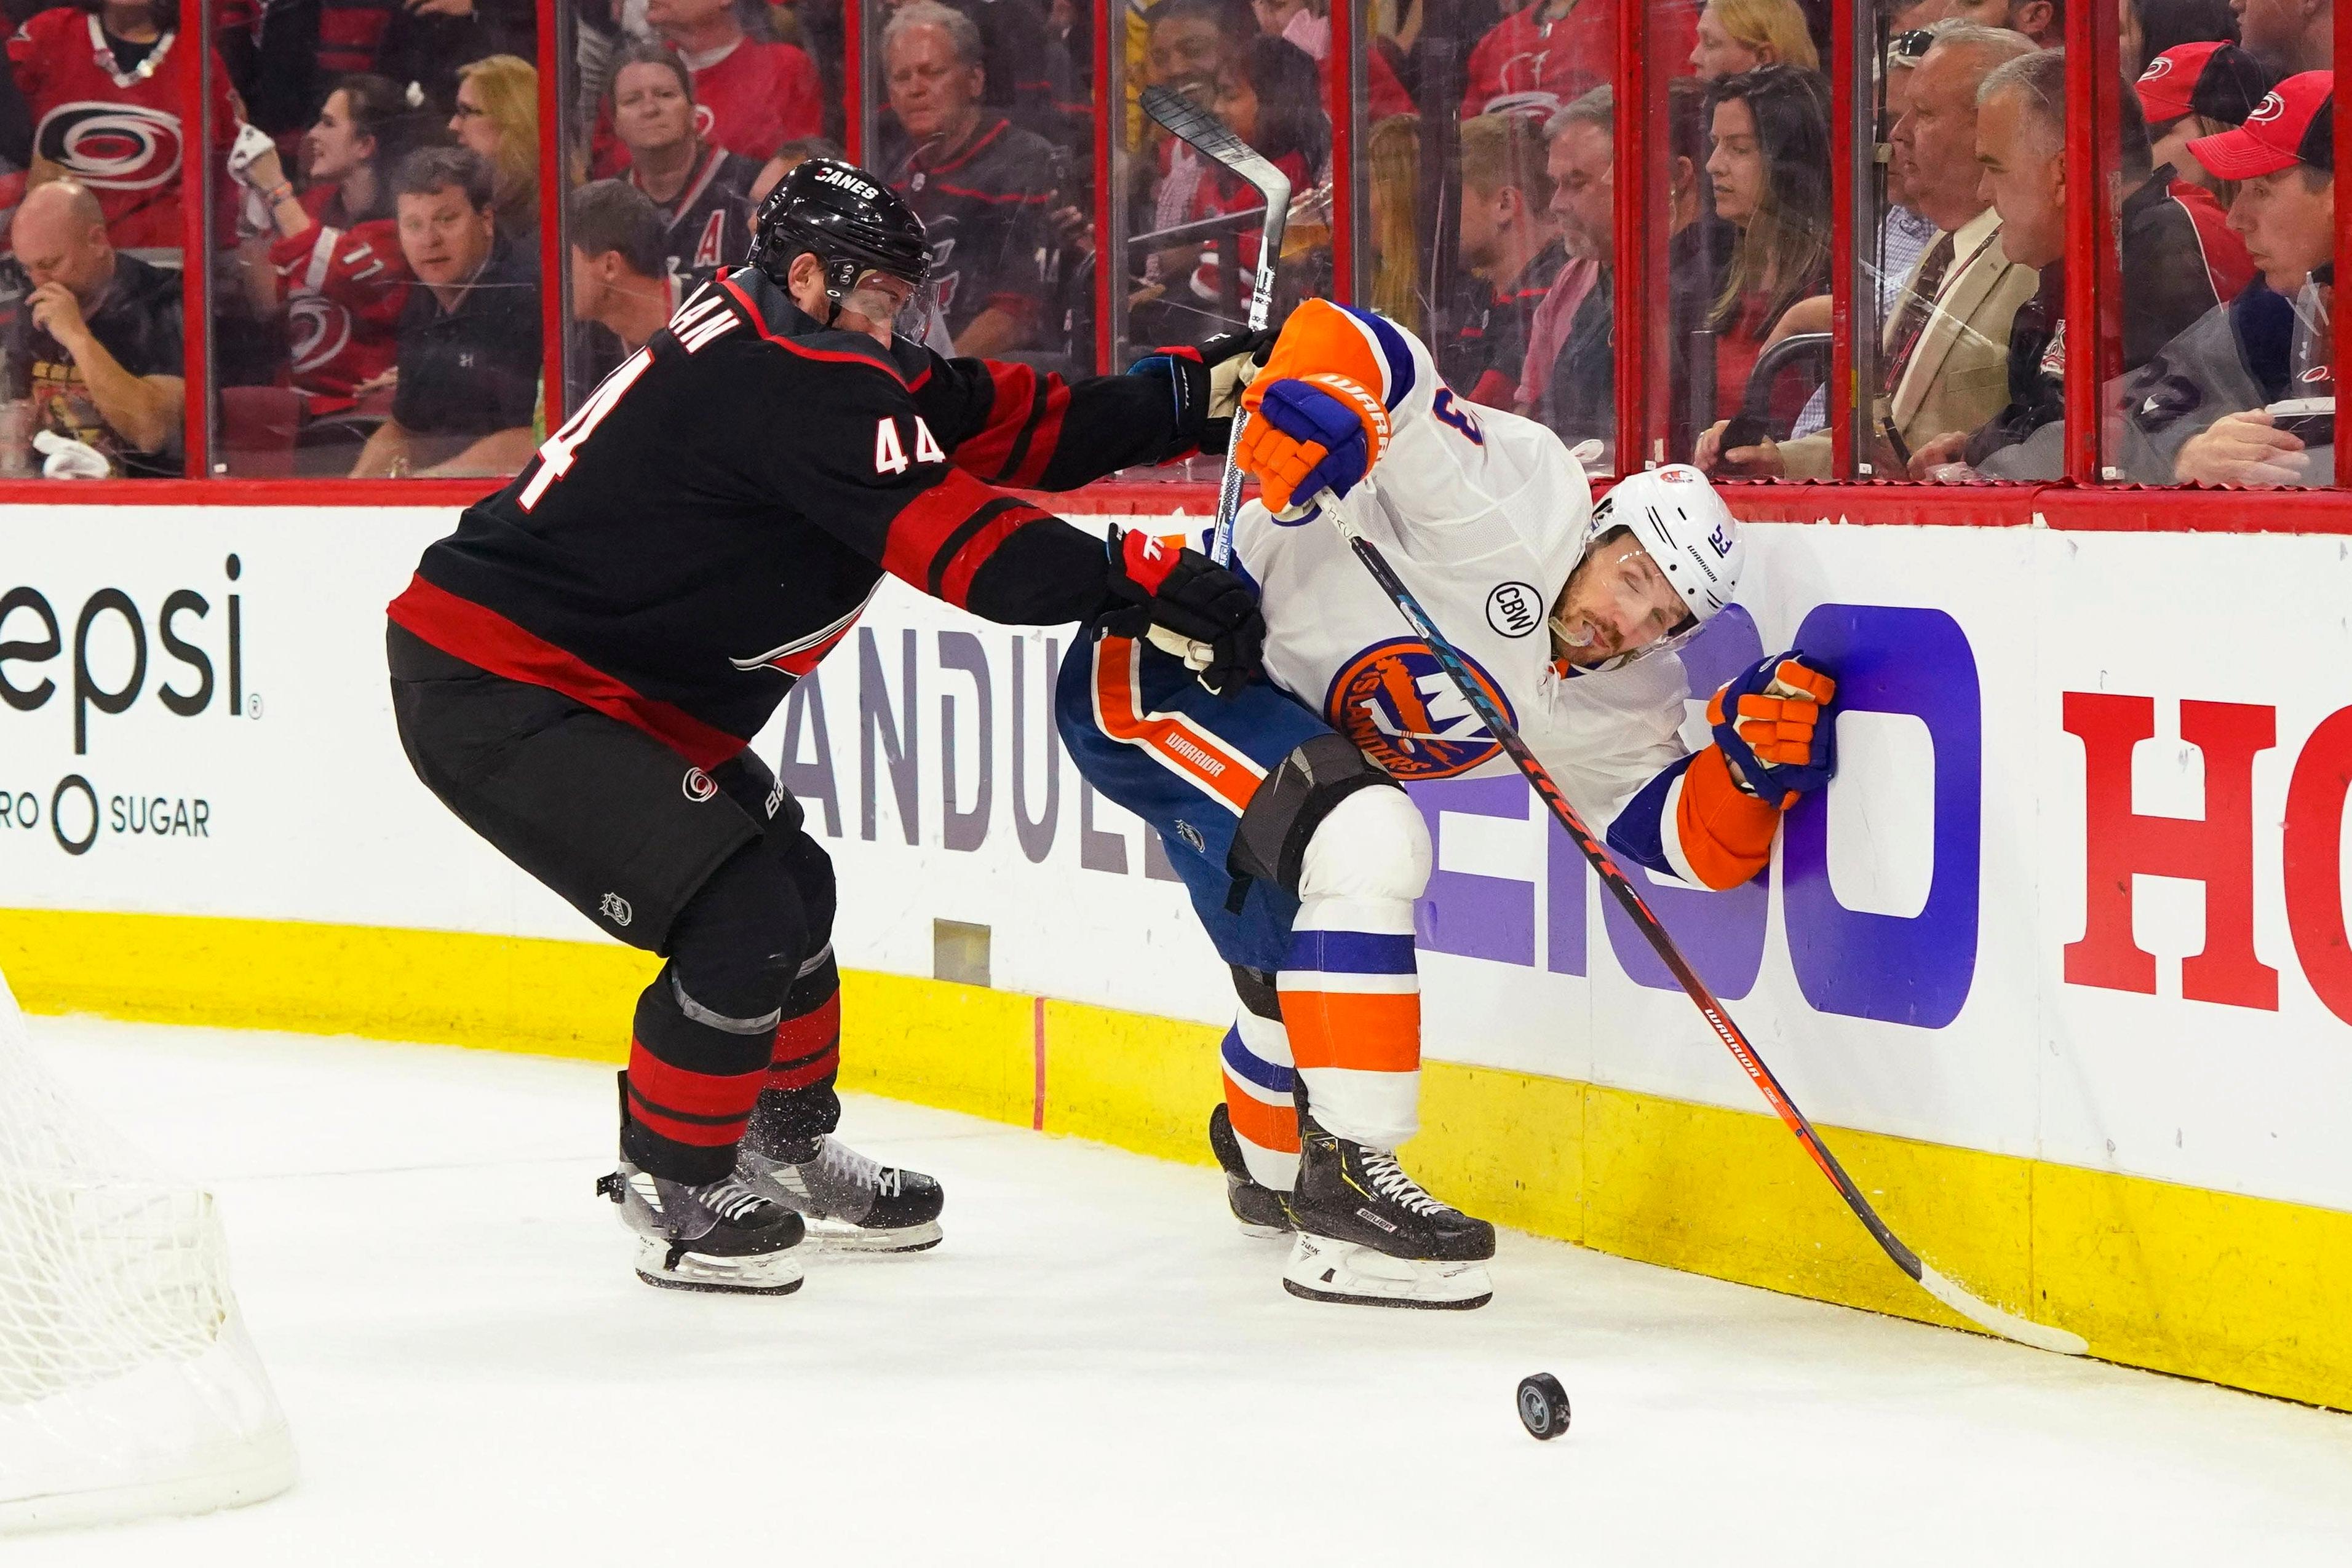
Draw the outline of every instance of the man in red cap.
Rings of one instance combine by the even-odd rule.
[[[2242,237],[2261,278],[2176,338],[2126,383],[2119,458],[2128,476],[2139,482],[2284,486],[2324,482],[2327,476],[2299,436],[2281,427],[2269,404],[2333,390],[2295,385],[2292,366],[2299,325],[2307,327],[2313,301],[2297,298],[2332,289],[2334,235],[2334,114],[2332,73],[2313,70],[2283,80],[2240,128],[2191,141],[2189,152],[2215,177],[2239,183],[2229,224]]]
[[[2224,40],[2184,44],[2163,51],[2150,62],[2135,87],[2155,148],[2154,155],[2158,166],[2169,165],[2181,181],[2209,191],[2216,182],[2187,151],[2189,141],[2242,125],[2273,89],[2277,78],[2249,52]]]

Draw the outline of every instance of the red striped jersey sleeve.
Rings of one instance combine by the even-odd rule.
[[[1023,364],[970,359],[935,360],[932,375],[917,388],[916,398],[943,434],[956,466],[984,481],[1011,487],[1057,491],[1076,488],[1129,466],[1156,464],[1176,455],[1174,410],[1164,382],[1150,378],[1104,375],[1071,383]]]

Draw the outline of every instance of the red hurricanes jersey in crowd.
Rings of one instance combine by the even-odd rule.
[[[353,405],[353,388],[390,368],[395,359],[397,326],[413,280],[392,219],[375,219],[344,226],[333,186],[316,186],[300,199],[315,222],[306,233],[273,241],[270,255],[288,308],[293,383],[314,415],[341,412]]]
[[[2224,209],[2210,191],[2175,177],[2167,185],[2168,197],[2184,211],[2200,244],[2206,270],[2217,300],[2225,303],[2235,298],[2254,277],[2255,269],[2242,237],[2229,226]]]
[[[1465,118],[1492,111],[1552,112],[1593,88],[1612,81],[1618,22],[1616,0],[1579,0],[1559,19],[1541,20],[1549,0],[1538,3],[1501,21],[1476,44],[1470,57],[1468,84],[1461,111]],[[1668,75],[1688,74],[1688,57],[1696,46],[1697,0],[1658,0],[1647,57],[1662,63]]]
[[[688,59],[696,101],[696,126],[702,141],[762,163],[785,141],[821,134],[823,108],[817,72],[807,53],[793,45],[743,39],[709,63],[698,67]],[[598,178],[613,177],[627,167],[630,154],[613,131],[609,97],[601,109],[593,139],[593,171]]]
[[[184,244],[181,195],[184,161],[183,98],[177,33],[167,33],[133,71],[121,72],[96,17],[75,7],[45,11],[29,18],[6,45],[13,73],[35,122],[35,155],[64,169],[90,188],[106,214],[110,240],[120,249],[181,249]],[[234,136],[235,120],[226,68],[215,57],[211,70],[215,146],[225,151]]]

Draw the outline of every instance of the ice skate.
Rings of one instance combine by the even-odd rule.
[[[1400,1308],[1468,1310],[1491,1300],[1492,1285],[1486,1265],[1495,1253],[1494,1228],[1433,1198],[1404,1171],[1392,1153],[1338,1138],[1302,1115],[1300,1171],[1288,1209],[1298,1234],[1284,1272],[1284,1287],[1292,1294],[1311,1300]]]
[[[937,1180],[922,1174],[883,1166],[829,1135],[793,1139],[778,1138],[763,1127],[766,1116],[756,1111],[738,1153],[736,1178],[766,1199],[793,1211],[805,1221],[812,1242],[824,1251],[898,1253],[922,1250],[937,1246],[943,1237],[939,1219],[944,1194]]]
[[[805,1228],[800,1214],[772,1201],[736,1176],[692,1186],[661,1178],[624,1162],[620,1169],[599,1179],[596,1191],[621,1207],[623,1221],[639,1235],[636,1273],[648,1284],[672,1289],[770,1295],[789,1294],[801,1287],[803,1274],[791,1251],[803,1238]]]
[[[1245,1235],[1257,1238],[1273,1238],[1290,1234],[1294,1228],[1285,1207],[1283,1195],[1256,1182],[1249,1172],[1239,1140],[1233,1130],[1227,1107],[1222,1102],[1213,1111],[1209,1124],[1209,1144],[1226,1178],[1230,1208]]]

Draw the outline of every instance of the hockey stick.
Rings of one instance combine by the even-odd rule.
[[[1270,161],[1249,147],[1216,117],[1168,87],[1155,86],[1142,89],[1139,105],[1153,120],[1192,146],[1212,162],[1251,184],[1265,201],[1260,249],[1247,319],[1251,331],[1262,331],[1269,322],[1276,272],[1291,196],[1291,181]],[[1210,556],[1221,567],[1231,563],[1233,530],[1240,502],[1242,475],[1235,457],[1248,416],[1238,409],[1231,426]]]
[[[2086,1353],[2086,1341],[2068,1332],[2032,1322],[1983,1301],[1927,1263],[1893,1232],[1870,1204],[1601,843],[1594,838],[1550,776],[1384,558],[1343,510],[1330,505],[1325,508],[1360,560],[1549,808],[1741,1067],[1880,1246],[1902,1270],[1948,1308],[1988,1331],[2034,1348],[2073,1356]]]

